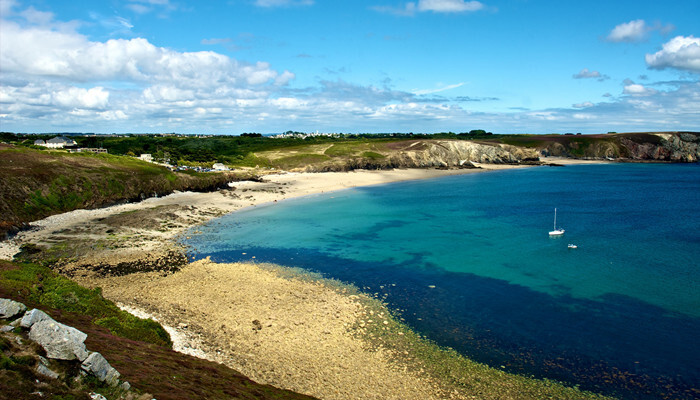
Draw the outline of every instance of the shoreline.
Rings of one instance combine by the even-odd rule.
[[[40,229],[19,233],[13,244],[33,243],[45,246],[73,242],[80,256],[59,270],[86,287],[102,287],[104,296],[126,308],[154,316],[168,326],[181,351],[228,365],[257,381],[326,399],[382,398],[393,399],[470,398],[475,393],[464,388],[494,385],[496,379],[479,383],[459,381],[466,378],[437,376],[434,367],[426,364],[416,348],[425,345],[379,301],[353,287],[317,277],[305,278],[304,272],[283,267],[250,263],[219,264],[204,260],[182,265],[175,270],[145,270],[120,276],[110,275],[92,267],[103,264],[120,265],[139,263],[150,257],[158,258],[170,251],[181,251],[175,240],[185,231],[219,216],[245,208],[298,197],[357,187],[532,166],[490,165],[482,169],[448,170],[406,170],[271,174],[264,177],[263,182],[235,182],[231,190],[208,193],[185,192],[97,210],[78,210],[31,223]],[[468,366],[497,377],[498,383],[507,382],[501,393],[524,394],[513,382],[523,380],[472,362]],[[568,388],[567,398],[583,398],[582,393]],[[535,380],[533,391],[539,391],[541,382]],[[0,256],[4,242],[0,242]]]

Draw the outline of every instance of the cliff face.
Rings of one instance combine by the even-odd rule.
[[[305,170],[310,172],[343,171],[358,169],[422,168],[473,168],[472,162],[502,164],[513,164],[523,162],[539,162],[539,154],[536,149],[493,143],[478,143],[470,141],[452,140],[411,140],[392,143],[388,145],[380,158],[353,157],[348,159],[306,166]]]
[[[467,141],[436,140],[438,141],[415,141],[406,148],[392,154],[389,159],[403,167],[460,167],[470,162],[504,164],[518,163],[522,161],[536,161],[540,159],[537,150],[501,144],[484,144]]]
[[[663,133],[634,133],[584,136],[567,136],[551,137],[538,147],[542,155],[562,156],[567,157],[600,159],[611,158],[636,161],[696,162],[700,159],[700,133],[686,132],[667,132]]]
[[[696,133],[659,133],[648,136],[655,136],[659,140],[654,140],[644,141],[636,140],[632,137],[620,137],[620,143],[625,151],[627,158],[634,160],[648,160],[661,161],[684,162],[698,162],[700,159],[700,134]]]

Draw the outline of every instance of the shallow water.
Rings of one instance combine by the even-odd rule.
[[[700,165],[615,164],[498,171],[356,189],[281,202],[238,212],[211,222],[187,242],[199,257],[211,256],[214,261],[258,260],[306,268],[356,285],[382,297],[418,331],[477,360],[513,372],[562,380],[589,389],[631,398],[694,398],[687,390],[700,387],[700,349],[696,344],[700,335],[700,271],[697,266],[700,255]],[[549,238],[555,206],[558,210],[558,225],[567,230],[563,238]],[[567,249],[567,243],[576,243],[578,249]]]

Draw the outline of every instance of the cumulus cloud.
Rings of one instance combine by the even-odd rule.
[[[96,87],[89,89],[71,87],[67,89],[52,93],[53,100],[57,105],[71,108],[94,109],[103,109],[108,105],[109,92],[104,90],[102,87]]]
[[[623,84],[624,85],[623,90],[623,94],[634,96],[647,96],[652,95],[657,93],[657,91],[653,89],[645,87],[644,85],[638,84],[629,79],[626,79]]]
[[[639,19],[618,25],[611,31],[607,37],[608,40],[612,42],[636,42],[645,40],[650,29],[644,20]]]
[[[5,22],[0,29],[0,34],[5,38],[0,59],[5,73],[14,73],[44,77],[59,77],[78,81],[101,80],[130,80],[146,82],[176,81],[180,85],[191,87],[209,86],[215,83],[236,85],[245,84],[258,85],[276,79],[278,75],[267,63],[245,64],[220,54],[208,51],[194,52],[179,52],[153,45],[147,40],[142,38],[128,39],[114,39],[103,42],[93,42],[74,32],[58,32],[54,30],[42,28],[23,28],[13,22]]]
[[[678,36],[663,45],[661,50],[653,54],[646,54],[645,59],[647,64],[650,68],[659,69],[671,68],[684,70],[697,73],[700,73],[700,39],[693,36],[683,37],[685,36]]]
[[[156,121],[150,125],[182,119],[173,115],[226,119],[230,117],[215,112],[229,107],[242,107],[237,101],[252,101],[271,98],[273,92],[282,90],[296,76],[290,71],[277,72],[266,62],[244,63],[213,51],[181,52],[157,46],[142,38],[93,41],[76,31],[80,24],[66,24],[54,21],[54,15],[29,8],[11,19],[3,19],[0,28],[3,44],[0,48],[0,63],[2,70],[0,77],[0,100],[3,104],[3,121],[20,124],[24,121],[51,120],[50,124],[59,126],[92,118],[104,121]],[[168,5],[166,0],[147,0],[139,3],[155,6]],[[6,0],[3,6],[8,10],[12,8]],[[206,110],[195,114],[195,109]]]
[[[607,40],[613,42],[628,42],[626,43],[641,42],[647,40],[651,32],[656,31],[664,35],[668,34],[676,28],[672,24],[663,25],[659,22],[649,25],[646,21],[639,19],[620,24],[613,28],[607,37]]]
[[[161,131],[231,133],[254,131],[312,130],[370,132],[419,131],[430,132],[454,130],[462,126],[484,126],[498,133],[571,131],[648,130],[665,129],[690,130],[700,125],[700,84],[696,82],[643,83],[624,82],[621,94],[600,103],[585,102],[561,109],[531,110],[521,109],[504,112],[475,112],[479,102],[500,100],[494,97],[443,97],[435,93],[457,87],[460,83],[410,92],[393,89],[389,80],[375,86],[357,84],[341,80],[319,80],[309,87],[292,87],[295,73],[276,68],[264,61],[246,63],[212,51],[183,52],[161,47],[143,38],[115,38],[111,40],[95,41],[79,33],[80,22],[67,23],[54,20],[54,15],[34,10],[21,12],[7,0],[0,0],[0,6],[12,14],[0,22],[0,66],[0,120],[4,129],[22,132],[36,131],[156,132]],[[459,12],[451,6],[470,3],[469,2],[413,2],[413,12]],[[686,54],[680,45],[678,50],[664,48],[666,63],[666,67],[681,68],[680,55]],[[579,72],[580,79],[600,79],[605,76],[597,71],[584,69]],[[164,0],[130,1],[148,7],[163,7],[169,3]],[[267,4],[271,7],[302,3],[281,1]],[[211,45],[218,43],[219,39],[209,39]]]

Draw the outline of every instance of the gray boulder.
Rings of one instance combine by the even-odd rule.
[[[35,323],[45,320],[53,320],[49,315],[42,311],[37,309],[32,309],[24,314],[24,315],[20,322],[20,326],[27,329],[31,328]]]
[[[76,329],[57,322],[52,319],[46,319],[33,324],[28,337],[42,346],[47,353],[47,357],[54,359],[67,360],[77,359],[82,362],[89,356],[84,342],[88,335]]]
[[[85,371],[95,376],[99,380],[108,384],[111,386],[116,386],[119,382],[120,373],[110,365],[108,361],[98,352],[93,352],[82,362],[81,368]]]
[[[0,318],[9,319],[14,317],[20,314],[25,312],[27,308],[24,304],[8,299],[0,299]]]
[[[51,379],[58,379],[59,375],[59,374],[53,371],[46,366],[40,363],[39,363],[36,368],[37,373]]]

